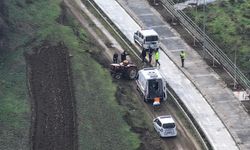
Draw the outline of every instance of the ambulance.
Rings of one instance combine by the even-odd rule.
[[[166,83],[163,77],[157,68],[145,68],[143,69],[138,71],[137,77],[136,79],[137,89],[143,97],[144,101],[147,102],[152,101],[156,98],[160,98],[161,101],[165,101],[167,98],[167,90]]]

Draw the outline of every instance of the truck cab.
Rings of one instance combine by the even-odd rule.
[[[146,50],[153,49],[158,49],[159,47],[159,37],[156,31],[152,29],[147,29],[149,30],[139,30],[134,33],[134,39],[135,43],[138,43],[140,47],[141,47]]]
[[[138,71],[138,75],[136,81],[138,90],[143,97],[145,102],[151,101],[155,98],[160,98],[161,102],[163,100],[165,101],[167,98],[167,92],[166,83],[158,69],[154,68],[145,68],[143,69]]]

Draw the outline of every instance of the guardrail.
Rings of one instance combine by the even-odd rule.
[[[194,131],[197,136],[197,137],[201,143],[203,148],[206,150],[208,150],[211,146],[209,142],[206,138],[203,131],[201,130],[198,124],[195,124],[193,120],[189,114],[190,114],[187,109],[183,108],[183,107],[178,100],[178,97],[175,96],[174,91],[170,90],[171,89],[168,84],[169,89],[167,91],[170,96],[172,97],[173,101],[187,120],[191,126],[194,130]],[[121,40],[125,43],[129,50],[133,52],[137,58],[141,60],[141,58],[140,57],[130,45],[127,41],[128,40],[124,39],[119,30],[118,32],[117,30],[102,13],[98,9],[94,4],[94,2],[90,0],[88,0],[89,3],[100,16],[116,34]],[[136,50],[138,50],[137,48]]]
[[[175,3],[171,0],[161,0],[163,6],[167,9],[170,14],[180,21],[180,22],[185,28],[195,39],[201,43],[203,43],[203,47],[209,55],[213,58],[224,67],[229,74],[234,78],[234,80],[238,82],[245,90],[250,89],[250,82],[248,79],[240,70],[226,55],[203,31],[199,28],[199,26],[194,23],[182,10],[178,10],[174,7]]]

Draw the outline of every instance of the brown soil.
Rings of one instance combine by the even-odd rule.
[[[139,125],[141,126],[136,125],[134,121],[135,119],[133,115],[135,110],[145,111],[143,115],[148,115],[152,118],[163,113],[166,114],[172,114],[168,105],[169,104],[164,105],[161,112],[156,112],[152,109],[152,105],[144,102],[137,91],[136,86],[134,82],[130,82],[126,80],[118,80],[118,81],[114,79],[114,82],[117,82],[118,86],[117,92],[116,94],[117,100],[119,104],[128,108],[127,114],[124,117],[124,119],[128,124],[131,128],[131,130],[139,135],[141,141],[140,150],[145,150],[158,149],[156,150],[169,149],[173,150],[184,149],[190,150],[197,149],[197,150],[201,149],[199,144],[195,140],[188,129],[185,129],[185,125],[178,123],[182,126],[178,127],[179,135],[175,138],[161,138],[157,135],[155,131],[149,129],[144,125]],[[107,67],[108,60],[104,60],[104,55],[93,54],[94,58],[101,64],[105,67]],[[78,13],[76,8],[69,7],[78,20],[80,13]],[[110,53],[110,49],[109,49],[104,52]],[[107,39],[98,37],[103,41]],[[132,104],[134,103],[138,103],[138,98],[140,104]],[[136,102],[133,102],[133,99],[136,99]],[[136,92],[129,93],[134,90]],[[136,119],[141,118],[137,116]],[[132,57],[134,62],[136,62]],[[176,120],[179,122],[181,120]],[[152,123],[149,124],[152,125]],[[79,20],[80,21],[83,19]],[[171,110],[174,111],[176,110]],[[176,117],[178,116],[173,116]]]
[[[54,46],[46,42],[42,46],[34,48],[33,52],[25,54],[27,65],[29,89],[30,97],[32,105],[32,115],[31,144],[33,150],[46,150],[50,149],[59,150],[72,150],[77,149],[77,128],[75,127],[76,123],[75,121],[76,113],[74,107],[74,98],[73,93],[71,87],[71,78],[69,60],[69,55],[66,48],[62,42]]]
[[[137,92],[132,95],[129,94],[127,89],[130,89],[130,91],[137,91],[135,83],[131,81],[130,82],[123,80],[115,80],[119,86],[116,95],[119,104],[128,107],[130,111],[128,111],[124,117],[129,126],[131,126],[131,131],[135,132],[140,136],[141,144],[138,150],[151,150],[152,148],[158,150],[168,149],[175,150],[183,149],[188,150],[199,150],[203,147],[195,140],[195,136],[189,131],[187,123],[183,123],[183,121],[177,116],[178,112],[178,108],[172,103],[170,99],[166,102],[164,102],[159,110],[154,110],[151,103],[145,103],[141,95]],[[155,116],[166,114],[172,114],[175,119],[177,123],[178,136],[171,138],[160,138],[155,131],[147,128],[143,128],[143,126],[138,126],[134,124],[133,119],[133,111],[136,111],[141,108],[152,118]],[[133,99],[139,100],[139,105],[138,103],[136,109],[132,103]]]
[[[52,45],[46,41],[42,46],[34,48],[33,52],[25,54],[27,65],[28,84],[33,114],[32,118],[31,141],[32,149],[37,150],[49,149],[62,150],[77,150],[77,141],[76,113],[74,95],[73,96],[70,68],[69,55],[67,49],[62,42],[55,45]],[[129,113],[123,117],[131,127],[132,131],[139,134],[141,141],[140,150],[155,149],[159,150],[164,149],[197,149],[188,138],[189,137],[183,127],[178,127],[179,133],[184,133],[175,138],[171,138],[161,139],[155,132],[148,129],[136,126],[132,120],[131,112],[127,112]],[[124,92],[126,88],[132,89],[136,91],[135,83],[121,80],[122,81],[118,81],[119,87],[118,85],[117,99],[121,105],[125,106],[132,110],[137,109],[129,102],[133,101],[127,98],[132,94]],[[145,107],[148,114],[152,117],[158,115],[163,112],[155,112],[150,105],[140,101],[141,107]],[[102,55],[91,55],[106,67],[107,61]],[[70,10],[76,14],[80,15],[79,9],[72,9]],[[166,113],[170,112],[168,106],[161,109]],[[141,99],[138,93],[136,95],[137,99]]]
[[[128,124],[131,128],[131,131],[136,133],[138,134],[141,141],[140,148],[139,146],[138,150],[152,150],[150,149],[159,150],[168,149],[172,143],[170,143],[166,146],[165,144],[156,133],[154,130],[147,129],[147,125],[136,125],[133,118],[136,117],[132,115],[134,115],[134,111],[138,111],[138,108],[144,108],[142,109],[145,110],[140,113],[145,113],[144,111],[148,111],[146,112],[149,113],[150,117],[153,116],[152,111],[151,113],[149,109],[146,108],[152,107],[146,104],[142,99],[139,93],[137,92],[135,83],[132,81],[128,82],[127,80],[118,80],[114,79],[114,83],[115,82],[119,85],[117,91],[116,95],[118,103],[123,106],[127,107],[129,111],[127,111],[123,118]],[[128,93],[132,91],[136,91],[132,94],[134,95],[132,95]],[[141,117],[145,115],[147,114],[142,114]],[[137,115],[136,119],[140,119],[138,117]],[[138,102],[138,100],[142,100]],[[136,103],[138,104],[133,104]]]

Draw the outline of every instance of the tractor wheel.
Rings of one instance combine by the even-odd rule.
[[[137,75],[137,69],[135,68],[130,68],[128,71],[128,75],[129,79],[135,79]]]
[[[120,78],[121,80],[121,74],[115,74],[114,77],[115,78],[119,80]]]

